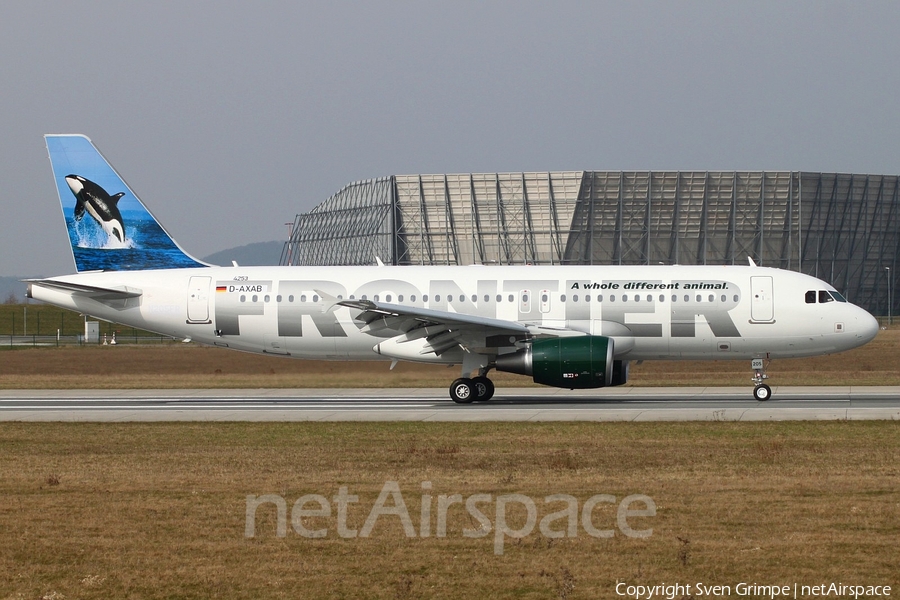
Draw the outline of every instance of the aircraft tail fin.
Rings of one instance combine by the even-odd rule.
[[[103,270],[114,271],[200,267],[209,266],[186,254],[85,135],[44,135],[76,266],[77,272]]]

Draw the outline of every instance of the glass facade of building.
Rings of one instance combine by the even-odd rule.
[[[887,314],[889,281],[895,280],[900,239],[900,178],[896,176],[801,172],[745,171],[568,171],[560,172],[423,175],[394,176],[352,183],[308,213],[297,215],[290,240],[285,245],[281,264],[304,265],[345,265],[374,264],[378,256],[384,263],[400,265],[535,264],[746,264],[749,256],[756,264],[800,271],[827,280],[850,299],[876,314]],[[898,298],[894,295],[892,313],[898,313]]]

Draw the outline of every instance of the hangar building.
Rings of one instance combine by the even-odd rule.
[[[287,265],[373,265],[378,257],[386,264],[404,265],[531,264],[747,264],[747,256],[760,265],[800,271],[827,280],[852,301],[877,314],[898,314],[897,261],[900,250],[900,180],[899,176],[781,171],[568,171],[562,172],[399,175],[351,183],[308,213],[297,215],[280,263]]]

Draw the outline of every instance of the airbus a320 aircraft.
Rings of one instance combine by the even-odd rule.
[[[495,387],[487,376],[492,369],[530,376],[536,383],[572,389],[623,385],[627,381],[629,361],[664,359],[751,359],[755,399],[765,400],[772,396],[765,371],[769,359],[821,355],[856,348],[876,337],[877,320],[819,279],[791,271],[751,266],[503,266],[215,267],[196,260],[183,251],[84,135],[47,135],[46,141],[78,274],[28,281],[29,297],[109,321],[226,348],[306,359],[409,361],[461,365],[462,375],[450,385],[450,398],[457,403],[490,400]]]

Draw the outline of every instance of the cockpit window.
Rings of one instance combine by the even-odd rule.
[[[818,300],[818,303],[827,303],[836,301],[845,303],[847,302],[846,298],[836,291],[818,290],[820,291],[810,290],[805,293],[805,302],[808,304],[815,304]]]

